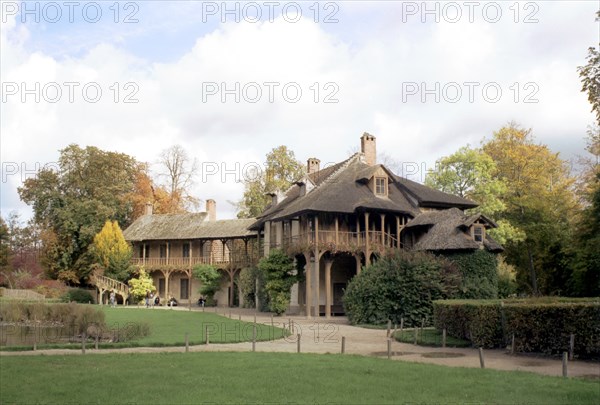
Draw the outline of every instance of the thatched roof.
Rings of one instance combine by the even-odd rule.
[[[416,250],[439,251],[458,250],[474,250],[478,249],[482,246],[472,238],[468,232],[469,226],[480,219],[487,224],[486,228],[492,228],[497,226],[481,214],[476,214],[471,216],[467,216],[460,210],[456,208],[440,210],[425,212],[408,222],[405,228],[406,231],[418,233],[418,227],[424,228],[424,233],[413,247]],[[504,249],[486,233],[486,237],[483,242],[483,246],[488,250],[495,252],[499,252]]]
[[[399,176],[395,176],[396,181],[398,182],[401,189],[418,202],[420,207],[433,208],[446,208],[455,207],[463,209],[473,208],[478,206],[478,204],[474,202],[461,197],[446,193],[407,179]]]
[[[298,183],[294,184],[285,192],[285,198],[274,205],[270,204],[250,228],[258,230],[265,221],[289,219],[305,213],[315,212],[346,213],[350,214],[362,211],[369,210],[401,214],[407,214],[412,217],[419,215],[421,207],[431,207],[444,208],[457,207],[462,209],[476,207],[476,203],[459,197],[438,191],[395,175],[383,165],[368,165],[362,161],[362,153],[356,153],[345,161],[308,175],[308,179],[314,187],[301,196],[302,185]],[[389,174],[388,195],[384,197],[375,195],[369,188],[368,181],[379,169]]]
[[[161,214],[145,215],[140,217],[135,221],[123,232],[126,240],[130,241],[165,240],[217,239],[241,238],[255,236],[256,233],[247,229],[256,219],[237,219],[210,221],[206,220],[207,213],[201,213],[175,214]]]

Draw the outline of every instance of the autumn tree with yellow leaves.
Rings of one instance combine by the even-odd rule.
[[[125,239],[117,221],[106,221],[101,231],[95,235],[92,249],[98,265],[104,270],[104,275],[111,278],[124,282],[130,277],[132,249]]]

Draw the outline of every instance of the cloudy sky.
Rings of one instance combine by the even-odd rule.
[[[193,194],[202,199],[215,198],[220,218],[234,217],[235,211],[228,201],[240,200],[244,188],[241,182],[248,168],[263,164],[265,154],[278,145],[287,145],[303,163],[309,157],[321,158],[322,164],[341,160],[357,149],[363,131],[376,135],[378,151],[395,160],[398,173],[420,182],[435,160],[467,144],[475,145],[511,120],[533,130],[535,137],[569,160],[583,153],[585,131],[594,120],[575,68],[585,63],[588,46],[598,46],[600,32],[593,15],[600,6],[599,1],[412,2],[408,1],[260,2],[144,1],[19,2],[0,0],[2,12],[0,42],[2,97],[0,115],[2,176],[0,208],[3,216],[17,209],[27,218],[31,211],[19,200],[16,188],[39,167],[56,161],[61,149],[73,143],[126,153],[141,161],[155,163],[161,150],[180,143],[201,164]]]

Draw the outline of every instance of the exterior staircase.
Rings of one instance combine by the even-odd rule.
[[[99,292],[99,297],[98,302],[101,306],[103,303],[104,293],[109,292],[114,290],[115,294],[122,296],[124,306],[130,295],[129,288],[127,285],[114,279],[101,275],[97,275],[93,274],[89,280],[91,284],[95,285]]]

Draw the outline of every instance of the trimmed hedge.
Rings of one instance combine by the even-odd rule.
[[[574,354],[583,358],[600,358],[600,299],[582,299],[550,298],[500,300],[450,300],[434,302],[434,326],[438,329],[446,328],[448,335],[469,340],[476,346],[491,348],[501,348],[510,345],[513,333],[515,336],[515,351],[520,352],[539,352],[547,354],[554,354],[568,351],[571,333],[575,335],[575,345]]]

